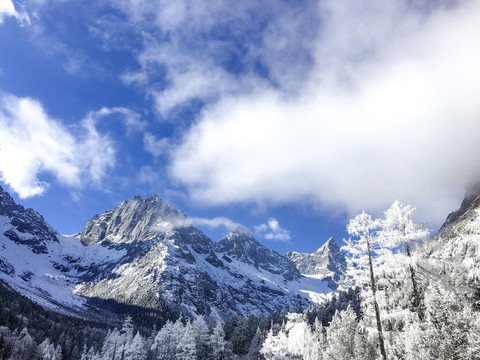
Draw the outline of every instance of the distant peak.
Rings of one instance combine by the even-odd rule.
[[[248,229],[244,226],[243,225],[239,225],[231,232],[233,233],[241,235],[240,234],[248,235],[252,236],[252,235]]]
[[[331,250],[329,251],[334,250],[334,251],[339,249],[334,238],[332,237],[330,237],[325,243],[325,244],[320,247],[316,252],[317,253],[322,253],[326,251],[326,249]]]
[[[156,194],[154,194],[152,195],[145,200],[161,201],[160,200],[164,201]]]

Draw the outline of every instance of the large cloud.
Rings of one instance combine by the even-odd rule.
[[[170,118],[173,110],[180,107],[212,102],[224,96],[233,94],[238,95],[270,83],[291,90],[297,88],[299,77],[305,76],[311,60],[309,55],[317,27],[317,19],[309,15],[316,6],[314,2],[288,2],[273,0],[265,2],[246,1],[234,2],[172,0],[130,1],[114,2],[127,16],[131,22],[142,29],[143,45],[137,56],[139,68],[126,71],[121,77],[127,84],[141,84],[153,98],[156,108],[164,118]]]
[[[106,174],[107,169],[115,163],[115,151],[111,140],[97,131],[95,125],[97,117],[120,111],[104,109],[96,113],[90,113],[81,123],[79,127],[72,129],[67,128],[58,120],[48,116],[40,103],[34,99],[17,97],[9,94],[0,94],[0,173],[1,179],[23,198],[42,194],[48,186],[48,182],[40,180],[39,176],[46,173],[53,175],[55,179],[64,185],[75,188],[79,188],[89,183],[99,184]]]
[[[224,96],[219,102],[206,108],[172,156],[171,171],[174,178],[183,183],[194,198],[203,202],[221,204],[236,202],[252,202],[277,204],[307,201],[326,208],[353,213],[363,208],[372,211],[384,209],[396,199],[416,205],[421,215],[437,222],[456,206],[467,182],[480,172],[480,102],[480,43],[476,37],[480,32],[480,6],[478,2],[466,1],[456,7],[433,10],[412,8],[402,2],[360,1],[357,11],[333,1],[323,3],[320,12],[323,17],[322,33],[315,51],[311,81],[305,84],[299,96],[287,96],[277,89],[263,90],[244,96]]]

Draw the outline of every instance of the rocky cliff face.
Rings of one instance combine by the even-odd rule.
[[[155,196],[145,199],[137,197],[124,201],[117,207],[91,219],[82,232],[73,237],[60,235],[48,226],[40,215],[16,204],[6,192],[1,189],[0,200],[2,221],[0,241],[0,276],[18,290],[46,306],[83,311],[104,300],[155,310],[168,308],[192,316],[203,315],[217,319],[236,314],[246,316],[253,314],[265,314],[287,308],[305,307],[315,301],[321,301],[330,290],[324,281],[303,277],[293,263],[283,256],[263,246],[243,227],[239,227],[218,242],[212,241],[200,230],[190,225],[187,216]]]
[[[331,289],[336,289],[342,276],[346,270],[346,261],[344,253],[339,248],[333,238],[330,238],[327,242],[314,253],[310,254],[291,252],[286,253],[286,257],[294,262],[298,270],[304,275],[317,277],[326,281]]]
[[[460,208],[448,215],[447,219],[433,239],[425,244],[421,250],[429,257],[443,260],[442,263],[446,264],[446,269],[450,274],[458,282],[457,286],[464,285],[471,285],[470,283],[476,279],[480,278],[480,187],[468,189]]]
[[[129,200],[123,201],[117,208],[107,211],[101,215],[95,215],[87,224],[85,228],[78,236],[85,245],[91,245],[98,242],[107,241],[114,243],[123,243],[127,244],[136,241],[146,241],[154,239],[159,234],[173,226],[186,224],[187,218],[183,212],[174,209],[172,205],[166,203],[155,195],[143,200],[137,196]]]
[[[49,242],[58,242],[57,236],[57,232],[47,224],[42,216],[32,209],[25,209],[23,206],[16,204],[9,194],[0,187],[0,216],[3,223],[3,236],[16,243],[27,246],[33,252],[39,254],[47,252],[47,246]]]

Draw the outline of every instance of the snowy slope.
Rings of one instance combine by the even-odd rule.
[[[137,197],[125,201],[116,208],[92,218],[83,231],[75,236],[64,236],[52,229],[37,212],[16,205],[9,195],[0,188],[0,276],[17,290],[43,305],[60,311],[81,312],[92,305],[91,299],[107,299],[148,309],[172,309],[192,316],[203,315],[217,319],[236,314],[246,316],[253,314],[265,314],[283,309],[305,307],[314,302],[323,301],[330,291],[327,282],[302,276],[291,261],[262,245],[244,228],[240,227],[215,243],[199,230],[190,225],[187,216],[155,196],[145,199]]]

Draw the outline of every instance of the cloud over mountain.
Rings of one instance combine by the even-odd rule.
[[[359,4],[360,17],[353,8],[327,1],[320,10],[323,20],[319,44],[315,50],[310,79],[295,97],[274,86],[241,96],[226,96],[204,110],[197,122],[188,132],[180,146],[174,151],[171,169],[172,175],[186,186],[193,198],[206,203],[223,204],[237,202],[280,204],[302,201],[341,211],[354,212],[365,208],[371,211],[380,211],[397,198],[417,206],[421,215],[428,214],[433,221],[439,221],[449,209],[454,208],[466,183],[480,171],[480,144],[478,140],[480,77],[480,45],[475,35],[480,32],[480,5],[467,0],[452,8],[441,8],[433,10],[413,8],[401,1],[387,3],[377,1]]]

